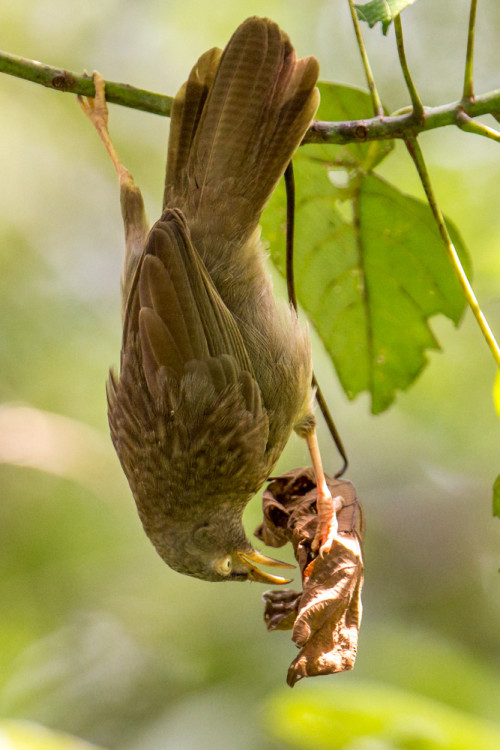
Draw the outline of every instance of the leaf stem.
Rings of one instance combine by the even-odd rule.
[[[491,139],[500,142],[500,132],[482,123],[476,121],[471,118],[463,111],[459,111],[457,114],[456,121],[457,125],[464,131],[483,136]]]
[[[471,0],[469,20],[468,35],[466,56],[463,91],[463,98],[469,100],[474,100],[473,69],[474,41],[477,0]]]
[[[481,309],[450,236],[432,187],[422,152],[416,138],[412,133],[405,138],[405,143],[415,165],[424,189],[430,207],[449,256],[454,267],[468,303],[473,313],[494,358],[498,367],[500,368],[500,348]]]
[[[376,86],[367,53],[353,0],[348,0],[350,10],[355,33],[362,60],[368,87],[372,100],[374,112],[375,116],[383,116],[384,112],[383,108]]]
[[[425,117],[424,112],[424,108],[413,81],[410,73],[406,58],[401,20],[401,16],[397,15],[394,19],[394,25],[399,59],[401,67],[412,103],[413,110],[413,114],[415,121],[420,123],[424,121]]]

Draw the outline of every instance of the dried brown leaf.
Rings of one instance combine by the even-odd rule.
[[[363,579],[362,543],[364,534],[363,513],[352,482],[327,477],[327,482],[333,497],[337,500],[338,533],[330,552],[321,559],[311,549],[318,523],[316,508],[316,489],[312,468],[293,470],[272,480],[263,496],[264,521],[256,531],[256,535],[270,546],[281,546],[290,541],[302,574],[303,592],[298,593],[290,590],[272,591],[264,593],[265,607],[264,617],[268,630],[293,628],[292,639],[301,650],[289,668],[287,681],[290,686],[303,677],[339,672],[352,669],[356,657],[358,634],[361,616],[361,591]]]
[[[298,593],[289,589],[281,590],[268,591],[263,594],[263,599],[265,603],[264,618],[265,623],[268,630],[289,630],[293,628],[298,612],[302,592]]]

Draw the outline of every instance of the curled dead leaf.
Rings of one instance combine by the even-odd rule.
[[[264,594],[265,608],[264,618],[268,630],[293,629],[292,639],[301,650],[289,668],[287,682],[291,686],[304,677],[333,673],[352,669],[356,656],[358,636],[361,617],[361,591],[363,580],[362,544],[364,535],[363,513],[352,482],[327,477],[327,483],[336,502],[338,532],[330,552],[321,558],[311,548],[318,524],[316,509],[316,489],[312,468],[294,470],[272,480],[263,495],[263,522],[256,531],[256,536],[268,545],[278,547],[291,541],[302,575],[303,591],[298,593],[291,590],[268,591]]]
[[[263,599],[265,603],[264,618],[265,623],[268,630],[289,630],[293,628],[297,615],[302,592],[298,593],[289,589],[270,591],[264,592]]]

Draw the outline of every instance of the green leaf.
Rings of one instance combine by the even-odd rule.
[[[386,35],[388,29],[394,18],[398,15],[408,6],[414,3],[416,0],[370,0],[370,2],[360,5],[355,5],[355,7],[359,20],[367,22],[371,29],[377,22],[381,22],[383,34]]]
[[[426,203],[404,194],[377,176],[352,170],[341,187],[332,184],[328,171],[311,154],[311,147],[303,147],[295,160],[297,192],[294,271],[297,297],[320,336],[331,357],[346,395],[351,399],[364,390],[371,394],[373,413],[381,412],[391,404],[398,389],[407,389],[427,363],[426,350],[438,348],[438,344],[428,324],[428,318],[439,313],[444,314],[457,325],[465,307],[464,297],[430,211]],[[285,222],[284,193],[279,189],[272,198],[263,218],[264,235],[270,241],[272,260],[285,275],[284,243],[282,233]],[[458,233],[449,222],[450,234],[467,268],[466,252]]]
[[[500,517],[500,474],[496,479],[493,486],[493,515],[499,517]]]
[[[500,745],[500,726],[419,695],[382,684],[357,681],[357,685],[345,683],[340,686],[331,684],[328,688],[314,687],[300,694],[280,693],[269,702],[267,708],[267,723],[273,737],[291,747],[315,750],[336,750],[362,748],[377,750],[453,750],[496,750]]]

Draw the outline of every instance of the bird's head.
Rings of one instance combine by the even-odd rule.
[[[168,535],[162,533],[161,537],[148,533],[159,554],[171,568],[183,574],[209,581],[256,581],[270,585],[290,583],[289,579],[262,571],[258,566],[293,569],[293,565],[271,558],[255,550],[247,539],[240,520],[237,524],[226,517],[223,521],[218,517],[194,526],[170,527]]]

